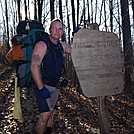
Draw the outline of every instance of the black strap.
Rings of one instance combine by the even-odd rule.
[[[55,49],[53,49],[53,52],[54,52],[55,62],[56,62],[56,67],[58,71],[57,57],[56,57]],[[64,71],[64,75],[66,72],[65,66],[63,62],[63,71]],[[64,57],[63,51],[61,51],[60,47],[59,48],[62,54],[62,55]],[[61,42],[60,45],[62,48],[63,49],[62,45],[61,45]],[[57,72],[57,74],[59,73]],[[64,61],[63,61],[64,62]]]
[[[46,84],[55,82],[53,83],[56,83],[60,80],[57,78],[58,79],[54,78],[45,78],[47,79],[43,79],[43,83]]]

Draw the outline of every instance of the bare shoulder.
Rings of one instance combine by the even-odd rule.
[[[41,48],[46,48],[46,44],[42,41],[40,41],[36,43],[34,48],[43,49]]]
[[[32,57],[38,57],[38,59],[42,60],[46,52],[47,46],[46,48],[46,44],[42,41],[40,41],[36,43],[34,49],[33,50]]]
[[[42,41],[40,41],[35,44],[33,52],[41,52],[44,51],[42,52],[46,51],[47,48],[45,43]]]
[[[71,52],[71,45],[64,42],[61,42],[61,44],[64,50],[64,52],[70,54]]]

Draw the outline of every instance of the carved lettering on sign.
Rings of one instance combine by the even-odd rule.
[[[117,37],[114,33],[97,31],[98,30],[82,29],[79,32],[75,34],[73,42],[72,51],[72,58],[75,68],[78,77],[84,94],[89,97],[93,97],[102,96],[120,93],[122,91],[124,82],[123,81],[123,75],[122,71],[123,65],[123,57],[121,53],[119,41]]]

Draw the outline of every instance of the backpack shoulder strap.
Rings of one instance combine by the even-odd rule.
[[[45,56],[46,57],[50,52],[51,50],[52,52],[53,48],[51,45],[51,42],[49,38],[49,34],[46,34],[46,32],[41,40],[42,41],[46,44],[47,48]]]

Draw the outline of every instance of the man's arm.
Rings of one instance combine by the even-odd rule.
[[[70,44],[64,43],[66,42],[61,42],[63,48],[65,53],[70,54],[72,49]]]
[[[41,75],[40,68],[41,63],[44,56],[47,48],[44,42],[40,41],[38,42],[37,42],[34,48],[32,55],[30,68],[31,70],[32,76],[36,84],[39,89],[42,89],[44,85],[42,81]]]

